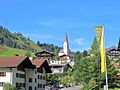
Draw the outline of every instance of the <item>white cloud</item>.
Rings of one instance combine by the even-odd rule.
[[[78,38],[74,40],[76,41],[75,42],[79,45],[83,45],[84,43],[84,38]]]

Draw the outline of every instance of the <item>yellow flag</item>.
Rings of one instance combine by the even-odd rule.
[[[105,72],[106,70],[106,66],[105,62],[106,64],[105,55],[104,41],[104,27],[102,26],[97,26],[96,29],[96,33],[98,41],[99,45],[100,43],[100,47],[101,61],[101,73]]]

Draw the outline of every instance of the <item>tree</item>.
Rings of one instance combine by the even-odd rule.
[[[77,51],[74,55],[74,60],[76,61],[80,60],[82,56],[81,52]]]
[[[83,57],[89,56],[88,55],[88,54],[87,50],[84,50],[83,53]]]
[[[93,78],[96,82],[96,76],[97,76],[99,75],[95,75],[99,73],[98,69],[100,68],[98,67],[97,66],[97,60],[95,56],[91,56],[93,57],[84,57],[80,59],[80,60],[75,63],[73,75],[74,75],[74,79],[76,83],[80,83],[81,82],[86,83],[90,83],[88,82],[92,79],[93,81]]]
[[[31,52],[27,50],[25,54],[25,56],[31,57],[32,55],[32,53]]]
[[[17,87],[14,85],[8,84],[10,83],[5,83],[3,86],[3,90],[17,90]]]
[[[97,54],[99,51],[99,45],[96,37],[95,36],[93,42],[89,51],[90,54]]]
[[[50,85],[54,85],[52,84],[56,81],[59,81],[59,75],[57,74],[48,74],[47,73],[46,78],[47,83],[45,84]]]
[[[37,40],[37,45],[40,46],[40,42],[38,41]]]
[[[60,82],[64,84],[73,84],[74,80],[73,82],[73,72],[72,68],[69,68],[67,72],[63,73],[60,78]]]
[[[55,49],[54,53],[55,57],[55,61],[56,60],[59,58],[58,53],[59,53],[58,49]]]

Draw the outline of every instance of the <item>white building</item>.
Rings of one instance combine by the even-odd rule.
[[[60,50],[59,55],[60,56],[65,55],[69,55],[69,45],[67,33],[66,33],[63,45],[63,49]]]
[[[17,88],[21,88],[18,90],[45,90],[45,84],[46,82],[45,77],[45,73],[51,73],[51,69],[50,69],[48,64],[47,61],[43,60],[34,60],[31,62],[28,57],[18,56],[9,56],[11,57],[4,56],[0,56],[0,90],[3,90],[3,84],[5,83],[9,83],[13,85],[13,84],[17,86]]]
[[[59,56],[60,61],[61,60],[64,60],[65,62],[68,61],[66,62],[71,61],[72,58],[73,60],[74,52],[72,52],[69,48],[69,43],[67,33],[66,34],[64,40],[63,47],[60,51],[58,56]]]
[[[59,73],[64,73],[65,72],[70,68],[72,67],[67,63],[68,64],[49,64],[50,67],[52,71],[52,73],[57,73],[55,74]]]

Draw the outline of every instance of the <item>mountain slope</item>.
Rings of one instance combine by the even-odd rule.
[[[27,50],[34,52],[37,52],[39,50],[40,52],[41,49],[37,44],[28,38],[24,37],[21,33],[13,33],[9,32],[9,30],[5,28],[4,29],[1,25],[0,27],[0,45],[5,45],[9,47],[16,48],[20,49]]]
[[[8,29],[3,27],[4,26],[0,26],[0,45],[9,47],[10,48],[14,48],[23,50],[28,51],[35,53],[38,52],[42,50],[46,50],[54,53],[57,49],[57,53],[61,48],[62,47],[55,46],[52,44],[40,43],[38,40],[37,43],[33,41],[28,38],[27,38],[20,33],[19,32],[15,33],[17,32],[13,33],[11,33]],[[3,50],[4,52],[6,48],[4,48]],[[1,51],[2,53],[2,48]]]
[[[0,56],[13,56],[17,55],[22,56],[26,55],[27,51],[19,49],[12,48],[0,45]],[[31,56],[34,56],[34,53],[31,52]]]

